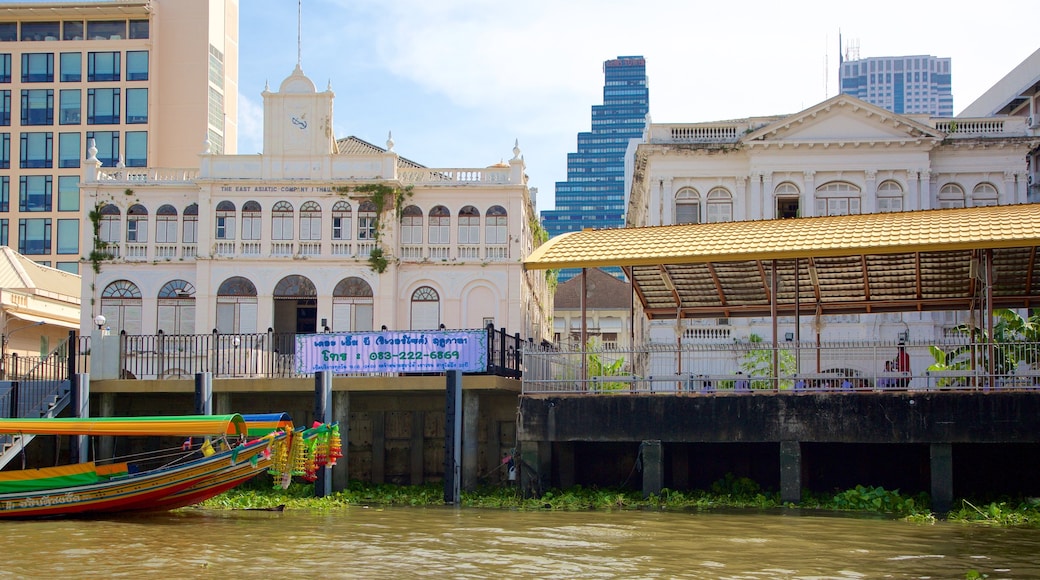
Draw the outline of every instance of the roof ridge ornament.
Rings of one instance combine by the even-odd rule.
[[[393,152],[395,143],[392,137],[392,131],[388,131],[388,137],[386,142],[386,146],[387,152]]]

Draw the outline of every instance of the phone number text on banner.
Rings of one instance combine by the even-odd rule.
[[[485,372],[487,367],[487,333],[480,330],[451,331],[365,332],[296,335],[296,373],[332,372],[336,373],[435,372],[454,370],[465,372]]]

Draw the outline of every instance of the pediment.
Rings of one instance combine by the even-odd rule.
[[[944,137],[939,131],[905,116],[896,114],[847,95],[838,95],[813,107],[771,123],[749,134],[741,140],[745,143],[814,143],[887,142],[930,140],[940,140]]]

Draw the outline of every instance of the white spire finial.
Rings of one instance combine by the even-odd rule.
[[[515,140],[513,151],[514,155],[514,156],[512,160],[519,160],[521,151],[518,145],[518,139]]]
[[[211,143],[207,133],[206,139],[204,139],[202,155],[210,155],[212,152]]]
[[[302,64],[302,0],[298,0],[298,69]]]
[[[394,148],[394,142],[392,136],[392,131],[388,131],[388,137],[386,143],[386,147],[388,152],[393,152]]]

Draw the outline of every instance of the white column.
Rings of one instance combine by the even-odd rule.
[[[864,172],[865,180],[865,190],[861,199],[861,213],[876,213],[877,209],[877,186],[876,184],[877,170],[867,170]]]
[[[659,199],[660,204],[658,208],[659,221],[657,225],[670,225],[674,223],[674,201],[673,180],[670,178],[666,178],[659,181],[660,192]]]
[[[815,171],[803,171],[803,182],[804,186],[803,197],[799,205],[802,217],[808,217],[815,216]]]
[[[1003,191],[998,193],[998,204],[1002,205],[1024,203],[1025,199],[1020,197],[1016,185],[1016,172],[1009,170],[1003,172],[1004,184]]]
[[[765,219],[764,209],[766,198],[762,186],[762,172],[755,171],[750,173],[750,181],[751,181],[744,214],[744,219],[748,220],[761,219]]]
[[[735,176],[734,200],[732,220],[737,221],[741,221],[747,219],[747,207],[746,203],[747,193],[747,178],[744,176]]]

